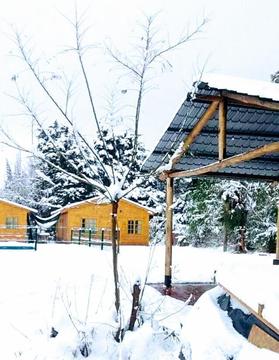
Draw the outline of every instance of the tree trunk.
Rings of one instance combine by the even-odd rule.
[[[224,228],[224,234],[223,247],[223,251],[225,252],[227,251],[228,241],[228,235],[229,231],[228,224],[228,220],[230,209],[230,205],[228,200],[224,200],[223,204],[224,218],[224,224],[223,222]]]
[[[245,227],[241,227],[239,233],[240,231],[240,238],[239,247],[239,251],[243,253],[246,253],[246,248],[245,233]]]
[[[228,240],[228,230],[226,225],[224,225],[224,236],[223,247],[223,251],[226,252],[227,252]]]
[[[118,262],[117,241],[117,217],[118,205],[118,201],[114,201],[113,203],[112,201],[112,217],[111,222],[112,242],[113,263],[114,287],[115,285],[115,306],[117,314],[118,314],[120,306],[120,298],[119,285],[118,266]]]
[[[129,328],[127,328],[131,331],[133,331],[135,322],[136,322],[137,316],[139,309],[139,298],[141,289],[140,286],[139,282],[138,282],[134,284],[133,289],[133,295],[132,293],[133,298],[132,309],[130,319]]]

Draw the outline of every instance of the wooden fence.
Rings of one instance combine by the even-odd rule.
[[[71,228],[71,243],[87,245],[89,246],[94,245],[100,245],[102,250],[104,246],[111,246],[111,229],[103,228],[99,229]],[[120,239],[120,233],[119,229],[117,233],[118,235],[118,239]]]
[[[34,244],[37,249],[37,243],[42,243],[55,242],[61,244],[75,244],[91,246],[94,245],[100,245],[102,250],[105,246],[111,246],[111,229],[105,228],[96,229],[78,228],[70,228],[71,237],[70,240],[60,240],[56,239],[56,228],[52,228],[49,232],[45,230],[39,226],[18,226],[8,227],[5,225],[0,225],[0,247],[1,243],[12,242],[17,242]],[[120,238],[120,232],[118,229],[117,234],[118,241]]]

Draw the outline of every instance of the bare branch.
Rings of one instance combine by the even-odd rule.
[[[5,135],[9,142],[1,141],[2,144],[29,154],[40,160],[45,162],[52,167],[74,179],[92,186],[99,190],[103,195],[110,199],[111,198],[106,195],[107,192],[108,194],[107,188],[99,183],[93,180],[88,178],[84,175],[79,176],[68,171],[58,166],[36,152],[35,152],[20,145],[2,128],[1,127],[1,132]]]
[[[107,50],[109,54],[114,60],[125,68],[133,73],[138,77],[139,77],[142,75],[136,70],[135,65],[130,64],[127,62],[121,59],[120,55],[113,51],[111,48],[107,47]]]
[[[147,77],[147,73],[155,70],[156,68],[155,64],[160,62],[164,67],[166,63],[171,68],[171,64],[164,56],[176,49],[181,47],[191,40],[193,40],[196,35],[200,33],[208,21],[205,17],[201,22],[194,30],[182,36],[176,41],[163,48],[160,48],[160,43],[156,42],[155,36],[157,33],[154,29],[153,24],[154,26],[155,16],[146,16],[144,25],[142,25],[143,35],[140,39],[145,41],[140,47],[140,55],[138,63],[135,65],[128,61],[122,59],[118,51],[113,51],[108,49],[109,53],[114,61],[137,77],[138,84],[135,115],[134,116],[134,144],[132,160],[132,164],[135,162],[138,150],[139,125],[141,114],[142,103],[144,94],[147,88],[146,85],[148,80]],[[126,176],[128,176],[127,172]]]
[[[186,34],[186,35],[181,37],[179,40],[165,48],[157,52],[154,56],[149,59],[148,63],[149,65],[154,62],[157,58],[162,56],[163,54],[168,53],[173,50],[176,49],[182,45],[183,45],[191,40],[195,40],[192,38],[199,33],[200,33],[203,27],[208,23],[208,19],[205,18],[191,33]]]
[[[73,122],[58,103],[49,91],[45,85],[43,80],[40,77],[35,67],[35,66],[27,52],[24,45],[21,40],[20,34],[16,32],[15,36],[16,35],[17,46],[24,61],[27,65],[37,81],[40,86],[47,96],[55,106],[69,124],[73,127]],[[88,142],[82,134],[78,131],[77,133],[84,143],[95,157],[99,163],[102,168],[109,178],[109,175],[101,160],[98,155],[95,151],[89,144]]]
[[[75,10],[75,24],[74,29],[75,27],[76,47],[76,52],[78,56],[78,58],[85,83],[93,116],[97,129],[100,138],[103,144],[103,146],[107,154],[109,160],[109,158],[108,149],[101,130],[99,121],[94,103],[92,90],[90,85],[85,67],[83,60],[83,50],[82,39],[86,31],[85,29],[82,33],[80,30],[81,25],[81,21],[78,17],[77,11],[77,7]],[[112,170],[113,180],[115,184],[115,177],[114,172],[113,165],[112,162],[110,165]]]
[[[40,129],[42,130],[56,151],[56,153],[63,157],[66,162],[67,162],[67,158],[65,156],[59,149],[52,136],[48,130],[44,128],[42,122],[40,121],[38,116],[34,110],[29,103],[27,98],[24,95],[20,89],[16,81],[15,83],[17,91],[19,97],[18,98],[19,103],[23,105],[32,119],[32,121],[35,121]],[[88,164],[89,168],[96,177],[100,177],[98,175],[91,166],[91,165],[84,154],[82,153],[83,157],[87,164]],[[73,164],[69,162],[70,165],[76,170],[78,170],[76,166]],[[82,149],[82,147],[79,148]]]

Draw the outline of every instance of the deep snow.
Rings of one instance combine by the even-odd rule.
[[[38,251],[15,251],[1,250],[0,255],[0,277],[1,281],[0,304],[0,359],[11,360],[16,359],[33,360],[84,359],[80,351],[86,345],[91,352],[88,359],[177,359],[181,351],[186,359],[199,360],[225,360],[234,355],[234,360],[253,359],[278,360],[279,355],[266,350],[259,349],[250,344],[240,335],[235,332],[228,317],[216,304],[216,299],[221,290],[216,288],[202,296],[194,307],[169,297],[161,295],[151,287],[145,287],[141,317],[144,324],[133,332],[127,332],[121,345],[115,342],[113,336],[118,326],[114,309],[111,258],[111,247],[106,247],[102,252],[99,247],[48,244],[39,246]],[[174,247],[173,256],[173,276],[175,281],[209,281],[217,269],[217,279],[246,301],[253,307],[257,308],[258,301],[266,304],[263,315],[275,325],[279,325],[278,313],[279,297],[277,284],[279,267],[271,265],[273,256],[226,254],[222,253],[220,249],[202,249]],[[120,248],[120,282],[122,303],[121,310],[121,320],[124,325],[128,322],[131,309],[131,289],[136,278],[144,282],[150,258],[152,258],[148,278],[148,282],[161,282],[164,276],[164,247],[131,247]],[[50,337],[52,327],[59,333],[56,337]]]

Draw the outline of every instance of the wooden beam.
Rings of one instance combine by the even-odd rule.
[[[268,110],[279,111],[279,102],[275,102],[266,100],[262,100],[258,97],[254,96],[244,95],[232,93],[228,91],[222,91],[222,95],[228,99],[237,103],[248,106],[253,107],[253,106]]]
[[[275,352],[279,353],[279,341],[278,341],[268,334],[255,324],[253,324],[249,334],[248,341],[253,344],[260,348],[265,348],[274,352]]]
[[[190,170],[173,172],[168,174],[168,176],[173,178],[178,177],[190,177],[205,174],[210,172],[214,172],[227,167],[238,164],[242,162],[251,160],[265,155],[271,153],[279,152],[279,142],[274,142],[244,153],[236,155],[218,162],[213,163],[199,168]]]
[[[227,105],[225,100],[222,100],[219,104],[219,123],[218,142],[219,161],[223,160],[226,156],[226,133],[227,113]]]
[[[215,101],[213,101],[201,117],[187,136],[184,141],[182,145],[173,157],[172,160],[172,167],[176,164],[177,164],[184,154],[188,151],[189,147],[194,141],[196,137],[200,134],[203,128],[213,116],[216,111],[219,104],[219,100]]]
[[[165,285],[168,289],[169,288],[171,287],[172,279],[172,244],[173,218],[173,212],[172,208],[173,202],[173,189],[174,179],[172,178],[167,178],[167,189],[166,200],[167,204],[166,213],[166,229],[165,252]]]
[[[232,103],[244,106],[248,106],[262,109],[275,111],[279,111],[279,101],[274,102],[276,101],[261,100],[259,97],[255,96],[246,95],[233,93],[227,90],[223,90],[222,92],[222,96],[208,95],[195,94],[195,99],[199,100],[200,101],[210,102],[215,101],[224,97],[228,100],[230,100],[229,103]]]
[[[199,94],[195,94],[194,96],[194,100],[197,100],[201,102],[205,102],[220,101],[222,100],[222,97],[219,95],[215,96],[217,95],[207,95]]]

